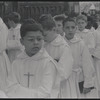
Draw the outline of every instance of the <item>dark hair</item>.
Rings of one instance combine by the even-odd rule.
[[[22,24],[21,28],[20,29],[20,34],[22,39],[27,33],[27,32],[32,31],[39,31],[43,33],[43,30],[41,25],[37,23],[28,24],[30,23],[26,24]]]
[[[66,22],[70,21],[75,23],[76,25],[76,20],[75,22],[74,18],[68,18],[70,17],[66,18],[65,18],[62,23],[63,25],[64,26]]]
[[[57,27],[56,26],[55,22],[53,18],[50,14],[45,14],[41,15],[39,19],[39,23],[42,25],[43,29],[48,30],[52,30],[53,27]]]
[[[32,24],[37,22],[32,18],[29,18],[22,21],[24,22],[21,23],[28,24]]]
[[[12,12],[8,14],[8,19],[14,21],[15,23],[19,23],[21,18],[20,14],[16,12]]]
[[[68,16],[60,15],[56,15],[53,17],[55,21],[62,21]]]

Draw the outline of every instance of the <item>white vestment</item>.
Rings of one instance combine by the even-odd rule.
[[[99,31],[100,31],[100,24],[96,30]]]
[[[19,53],[21,53],[22,46],[20,42],[20,30],[21,24],[19,24],[14,28],[10,28],[8,33],[7,42],[7,50],[8,56],[10,60],[11,63],[15,60]]]
[[[55,79],[56,71],[56,65],[52,58],[49,56],[45,49],[42,48],[38,53],[31,57],[30,57],[24,52],[22,52],[12,64],[12,72],[10,76],[9,74],[8,83],[8,87],[5,92],[6,92],[6,93],[8,97],[25,98],[25,97],[28,98],[47,98],[51,96],[52,87],[54,83]]]
[[[90,55],[95,47],[95,42],[93,34],[89,29],[85,29],[82,31],[77,30],[76,32],[76,36],[79,37],[84,40],[84,41],[86,45],[89,49],[90,53]]]
[[[97,88],[96,86],[95,79],[96,75],[95,77],[95,72],[93,64],[91,58],[89,51],[83,40],[75,36],[74,37],[74,38],[70,40],[68,40],[66,39],[67,42],[71,48],[73,57],[74,59],[74,63],[73,72],[71,77],[73,78],[74,82],[76,82],[76,86],[77,94],[78,98],[82,98],[80,97],[87,98],[98,97],[97,89],[93,89],[91,92],[86,95],[80,94],[79,85],[78,83],[84,81],[84,85],[82,85],[86,88],[93,87],[93,86]]]
[[[52,93],[53,97],[56,97],[56,99],[59,95],[59,98],[71,98],[76,97],[76,96],[75,92],[76,93],[75,89],[73,89],[74,87],[73,80],[70,80],[69,77],[71,75],[72,71],[73,63],[73,59],[70,48],[69,46],[61,35],[58,35],[52,42],[48,43],[45,44],[45,47],[47,51],[52,58],[57,61],[57,63],[58,67],[57,65],[58,73],[57,80],[54,87],[54,91]]]
[[[7,27],[1,18],[0,19],[0,90],[3,90],[4,91],[6,87],[6,83],[7,77],[9,73],[10,69],[10,62],[6,53],[6,41],[7,43],[6,39],[7,41],[8,32],[8,28]],[[4,96],[0,91],[0,97],[3,97]]]
[[[94,65],[96,70],[97,75],[98,87],[99,92],[100,90],[100,32],[99,34],[100,31],[95,31],[94,35],[95,33],[94,38],[95,36],[95,46],[94,51],[92,55],[94,56],[94,60],[93,58],[94,61]]]

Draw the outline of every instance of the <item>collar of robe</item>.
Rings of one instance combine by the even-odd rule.
[[[88,33],[89,31],[89,29],[85,29],[82,31],[77,30],[76,32],[78,33],[82,32],[83,33]]]
[[[18,25],[14,28],[12,27],[8,30],[14,30],[17,29],[15,30],[20,29],[21,25],[22,24],[16,24]]]
[[[28,56],[24,50],[20,55],[19,54],[17,58],[22,59],[30,59],[35,61],[43,59],[48,59],[46,58],[51,57],[49,55],[44,48],[40,48],[42,49],[36,54],[31,57]]]
[[[0,30],[1,30],[4,23],[2,19],[0,17]]]
[[[76,43],[82,40],[80,39],[82,38],[80,38],[76,36],[74,36],[74,38],[70,40],[66,39],[67,42],[70,43],[68,42],[72,43]]]
[[[55,46],[63,45],[67,45],[68,47],[68,45],[62,36],[60,34],[56,37],[57,38],[50,43],[51,44]]]
[[[100,30],[100,24],[97,29],[98,30]]]

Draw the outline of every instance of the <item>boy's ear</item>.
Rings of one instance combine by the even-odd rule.
[[[23,46],[24,45],[23,40],[21,37],[20,42]]]

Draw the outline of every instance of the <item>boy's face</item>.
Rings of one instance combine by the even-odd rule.
[[[54,34],[55,28],[51,29],[53,30],[45,30],[44,28],[43,32],[44,40],[46,42],[51,42],[52,38]]]
[[[73,21],[70,21],[66,22],[63,28],[63,29],[65,33],[65,37],[69,40],[73,38],[75,34],[76,30],[76,25]]]
[[[10,28],[13,27],[14,21],[12,20],[8,20],[8,24]]]
[[[57,33],[62,35],[63,32],[63,28],[62,21],[55,21],[56,25]]]
[[[43,44],[43,37],[41,32],[39,31],[31,31],[27,32],[27,33],[21,40],[22,45],[24,45],[26,53],[30,56],[30,57],[34,55],[38,52],[39,52],[39,51],[41,48]]]
[[[81,31],[83,31],[85,28],[87,24],[85,20],[80,19],[78,20],[77,21],[78,29]]]

